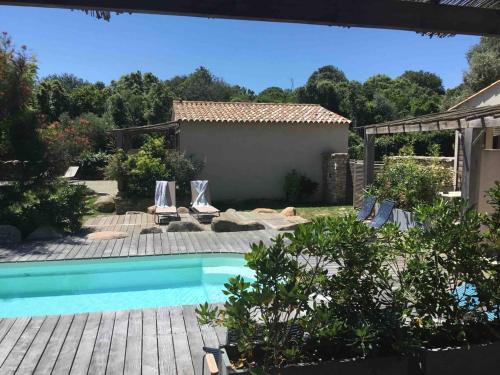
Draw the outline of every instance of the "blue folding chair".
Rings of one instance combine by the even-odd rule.
[[[382,201],[377,212],[375,216],[371,222],[370,226],[377,229],[381,227],[385,224],[390,220],[392,215],[392,211],[395,205],[395,202],[390,200],[385,200],[383,201]]]
[[[359,211],[358,210],[357,218],[358,220],[363,221],[367,219],[370,215],[373,210],[374,207],[376,202],[376,197],[371,195],[368,195],[364,197],[362,205]]]

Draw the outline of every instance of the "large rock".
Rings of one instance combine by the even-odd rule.
[[[277,211],[273,209],[269,208],[257,208],[252,211],[252,212],[257,213],[277,213]]]
[[[141,229],[140,234],[150,234],[163,233],[162,229],[157,227],[147,227],[149,228],[145,228]]]
[[[102,231],[100,232],[94,232],[87,235],[87,239],[90,240],[106,240],[119,239],[128,237],[128,233],[126,232],[114,231]]]
[[[146,211],[149,214],[155,214],[156,210],[156,205],[152,205],[154,206],[149,206]]]
[[[282,210],[281,215],[286,216],[296,216],[296,209],[293,207],[286,207],[286,208]]]
[[[217,217],[212,220],[211,227],[214,232],[233,232],[242,231],[261,230],[266,228],[262,223],[255,221],[242,220],[239,216],[236,215],[236,211],[232,210],[227,210],[225,213],[221,213],[220,217]]]
[[[178,207],[177,212],[180,214],[189,214],[189,212],[190,212],[188,208],[184,207],[180,206],[182,207]]]
[[[115,211],[115,200],[114,196],[110,195],[106,195],[98,198],[95,202],[93,206],[94,209],[100,212],[105,213],[111,213]]]
[[[21,233],[15,226],[9,225],[0,225],[0,246],[4,245],[7,246],[15,245],[19,242],[21,241]]]
[[[62,234],[55,230],[53,227],[49,226],[42,226],[36,229],[28,235],[27,239],[32,241],[39,240],[46,240],[57,239],[62,238]]]
[[[205,229],[199,224],[194,222],[186,221],[187,222],[179,221],[174,221],[170,222],[167,228],[167,232],[197,232],[202,231]]]

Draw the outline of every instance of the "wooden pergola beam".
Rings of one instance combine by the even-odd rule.
[[[0,0],[0,4],[11,5],[50,7],[93,10],[108,10],[120,12],[133,12],[221,18],[287,22],[355,27],[385,28],[392,29],[409,30],[426,33],[486,35],[500,35],[500,9],[463,6],[440,5],[432,3],[392,0],[267,0],[206,0],[202,1],[184,0],[164,0],[150,1],[138,0]]]

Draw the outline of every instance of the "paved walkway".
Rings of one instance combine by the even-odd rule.
[[[101,195],[117,195],[118,191],[117,181],[111,180],[77,180],[73,183],[82,183],[92,190]]]

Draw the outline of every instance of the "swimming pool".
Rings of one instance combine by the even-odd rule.
[[[253,277],[252,271],[246,267],[243,256],[234,254],[200,254],[106,259],[13,263],[0,264],[0,317],[12,317],[75,313],[191,304],[224,302],[226,297],[222,292],[224,283],[230,278],[238,274],[249,280]]]

